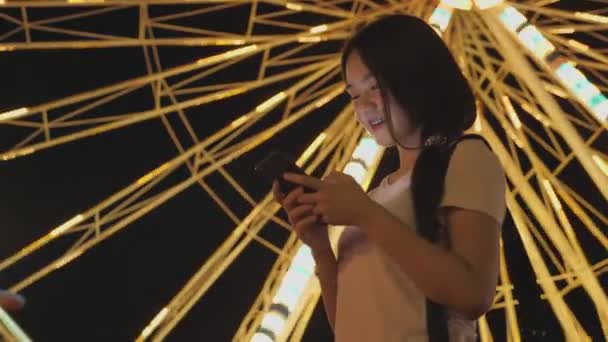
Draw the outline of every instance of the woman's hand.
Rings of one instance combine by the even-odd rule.
[[[310,188],[317,192],[311,193],[303,194],[298,197],[299,203],[312,206],[312,212],[321,216],[325,223],[333,225],[358,225],[365,216],[376,203],[372,200],[368,196],[357,182],[350,176],[340,172],[334,171],[322,180],[310,176],[288,173],[284,175],[285,179],[290,182]]]
[[[276,201],[281,204],[288,216],[289,221],[300,240],[311,248],[315,252],[331,251],[331,246],[327,230],[327,225],[321,221],[319,215],[313,214],[311,205],[303,205],[298,202],[298,198],[304,193],[303,188],[299,187],[291,192],[285,197],[281,192],[277,180],[273,184],[273,194]]]

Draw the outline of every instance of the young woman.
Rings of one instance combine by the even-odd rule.
[[[476,113],[474,96],[449,51],[439,36],[423,20],[403,15],[391,15],[377,20],[360,29],[345,45],[342,56],[342,72],[358,120],[382,146],[398,148],[400,167],[384,177],[380,185],[366,194],[353,178],[339,172],[333,172],[322,180],[311,177],[288,174],[283,176],[288,181],[315,189],[314,193],[304,194],[301,187],[288,194],[282,194],[276,181],[273,187],[274,196],[287,212],[291,224],[301,240],[311,248],[315,260],[326,312],[338,342],[375,341],[476,341],[476,320],[488,310],[492,304],[498,279],[500,230],[506,209],[504,195],[506,183],[499,161],[482,139],[459,139],[473,123]],[[327,234],[327,224],[347,226],[339,240],[337,260],[332,252]]]

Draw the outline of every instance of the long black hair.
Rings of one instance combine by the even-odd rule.
[[[407,149],[421,148],[413,170],[411,185],[418,233],[431,242],[438,243],[442,227],[437,215],[438,207],[444,192],[444,180],[449,160],[449,149],[474,122],[476,113],[475,98],[470,87],[446,45],[432,27],[417,17],[398,14],[382,17],[357,29],[343,47],[341,64],[344,81],[347,60],[352,52],[356,51],[378,82],[384,105],[384,110],[389,130],[395,142],[400,144],[395,135],[388,99],[389,91],[395,99],[409,114],[409,122],[421,129],[421,141],[419,146],[401,146]],[[448,341],[447,314],[442,306],[427,299],[427,330],[430,341]]]

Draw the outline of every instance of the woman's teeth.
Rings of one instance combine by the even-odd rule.
[[[384,121],[384,119],[380,118],[381,119],[377,119],[370,122],[370,123],[372,126],[376,126],[383,123]]]

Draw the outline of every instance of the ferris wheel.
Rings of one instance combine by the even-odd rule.
[[[17,137],[0,145],[0,163],[7,163],[88,139],[103,139],[106,134],[154,120],[161,122],[177,152],[175,157],[163,162],[91,207],[74,208],[72,219],[56,224],[49,222],[48,233],[0,259],[0,271],[19,267],[26,259],[61,241],[70,241],[59,257],[48,260],[33,272],[2,286],[19,292],[37,282],[51,281],[52,275],[109,238],[119,239],[123,230],[191,187],[200,187],[214,204],[214,210],[232,222],[227,236],[150,321],[142,326],[137,341],[159,341],[171,335],[228,268],[253,244],[261,245],[276,256],[258,295],[233,334],[233,341],[297,341],[301,339],[321,295],[310,250],[296,239],[269,191],[255,199],[247,185],[229,167],[282,134],[295,132],[299,122],[320,113],[332,113],[329,123],[318,129],[297,158],[298,165],[319,176],[337,169],[353,176],[366,190],[370,186],[386,152],[353,119],[353,109],[345,98],[339,70],[341,44],[358,25],[390,13],[409,13],[427,20],[450,48],[478,99],[478,112],[473,131],[485,137],[502,163],[509,183],[507,199],[511,240],[517,238],[533,272],[541,295],[536,299],[555,319],[566,341],[584,341],[596,337],[608,338],[608,298],[605,290],[608,259],[608,97],[608,1],[582,0],[572,5],[553,0],[506,1],[500,0],[287,1],[143,0],[0,0],[0,56],[23,50],[34,55],[41,50],[140,48],[146,74],[45,102],[0,112],[0,135]],[[509,245],[503,236],[499,285],[491,311],[479,320],[481,341],[522,340],[523,302],[513,275],[519,265],[509,262]],[[213,130],[205,126],[197,115],[209,107],[224,116]],[[204,54],[168,67],[164,59],[189,48]],[[274,230],[285,237],[280,244],[265,237],[264,230]],[[234,197],[250,206],[244,216],[235,209]],[[591,312],[571,303],[583,296],[590,304]],[[330,238],[336,242],[341,227],[333,227]],[[233,103],[240,102],[242,111],[234,112]],[[140,102],[142,92],[148,102]]]

